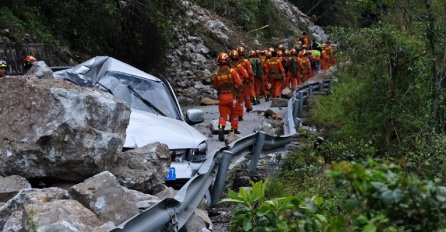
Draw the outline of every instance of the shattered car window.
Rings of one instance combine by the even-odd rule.
[[[108,71],[99,81],[100,86],[107,88],[108,91],[111,91],[114,96],[128,103],[131,108],[148,112],[164,115],[164,116],[176,119],[180,119],[179,110],[175,108],[176,104],[170,95],[164,83],[160,81],[156,81],[145,79],[125,73],[122,73],[114,71]],[[133,89],[136,93],[132,93]],[[144,100],[140,99],[141,96]]]

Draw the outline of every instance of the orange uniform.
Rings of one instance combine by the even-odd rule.
[[[255,97],[254,84],[255,79],[254,77],[254,73],[252,67],[251,62],[247,59],[240,57],[240,62],[247,72],[249,76],[249,82],[245,85],[246,91],[244,88],[243,93],[246,105],[246,101],[250,101],[251,96],[252,97]]]
[[[277,97],[281,95],[282,86],[285,81],[285,72],[280,58],[278,57],[271,57],[265,64],[266,73],[267,73],[269,81],[272,85],[273,93],[273,97]]]
[[[291,89],[295,90],[297,87],[297,85],[301,85],[302,84],[300,74],[300,68],[298,63],[298,59],[296,56],[292,56],[290,59],[290,66],[288,76],[289,74],[289,79],[287,83],[285,84],[290,85],[291,83]]]
[[[323,49],[321,53],[321,70],[323,71],[327,71],[330,67],[331,59],[326,49]]]
[[[225,128],[227,118],[229,114],[231,118],[231,128],[237,130],[238,128],[238,116],[236,110],[236,100],[235,93],[241,86],[242,82],[236,70],[229,67],[229,65],[222,65],[213,75],[213,87],[218,91],[219,95],[219,107],[218,105],[220,115],[219,120],[219,127]]]
[[[299,59],[299,67],[300,67],[303,79],[303,83],[304,82],[311,78],[313,72],[311,67],[311,63],[308,57],[306,56],[305,56]]]
[[[328,45],[327,50],[327,52],[330,57],[330,65],[334,65],[336,64],[336,60],[334,56],[334,50],[332,46]]]
[[[238,116],[242,119],[243,119],[243,104],[244,102],[246,108],[248,109],[252,109],[252,107],[249,95],[250,95],[250,90],[248,86],[248,85],[250,81],[250,77],[248,73],[241,63],[238,62],[238,61],[234,61],[231,63],[231,67],[236,70],[239,75],[241,78],[242,82],[242,86],[240,90],[236,95],[237,95],[237,106],[236,111]],[[247,100],[246,98],[247,95]]]

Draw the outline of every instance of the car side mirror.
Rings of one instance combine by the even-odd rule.
[[[202,110],[198,109],[190,109],[186,111],[186,119],[185,119],[188,124],[192,125],[200,123],[204,121],[204,116],[203,118],[204,113]]]

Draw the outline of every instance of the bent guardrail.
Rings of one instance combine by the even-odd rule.
[[[285,134],[281,136],[270,136],[261,131],[246,136],[217,151],[213,154],[209,154],[205,162],[200,168],[195,176],[188,181],[177,193],[173,198],[167,198],[161,201],[152,207],[122,223],[115,228],[113,232],[121,231],[132,232],[178,231],[189,219],[204,197],[214,205],[219,202],[224,189],[224,185],[229,166],[233,157],[242,154],[251,154],[252,158],[249,167],[249,171],[254,171],[261,154],[268,154],[274,152],[288,144],[292,141],[293,137],[297,135],[296,128],[300,123],[300,116],[302,115],[305,99],[313,94],[314,91],[325,91],[330,89],[330,81],[323,81],[310,84],[301,87],[294,92],[293,97],[289,99],[286,119],[284,127]]]

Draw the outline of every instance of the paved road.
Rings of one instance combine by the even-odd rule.
[[[239,136],[243,137],[252,133],[255,131],[259,130],[259,125],[261,125],[264,120],[263,112],[268,109],[271,109],[275,112],[280,114],[280,115],[284,116],[286,112],[286,107],[271,107],[271,101],[265,103],[264,99],[260,99],[261,104],[253,106],[253,111],[248,113],[244,112],[244,120],[239,122],[239,129],[241,133]],[[194,108],[203,110],[204,114],[205,121],[202,123],[193,126],[203,134],[208,137],[208,150],[211,152],[215,151],[225,146],[225,143],[218,140],[218,135],[211,132],[211,124],[213,120],[218,120],[219,114],[217,105],[213,105],[209,106],[199,106]],[[227,133],[225,136],[227,137]]]
[[[271,101],[265,102],[263,98],[260,100],[261,104],[253,106],[253,110],[249,113],[244,112],[244,120],[239,123],[239,129],[241,133],[239,136],[245,136],[257,131],[264,120],[263,112],[268,109],[272,109],[272,110],[285,118],[287,107],[271,107]],[[192,108],[194,108],[203,110],[204,114],[205,121],[202,123],[193,126],[208,138],[208,148],[209,152],[213,152],[225,146],[225,143],[218,140],[218,134],[212,134],[210,127],[212,120],[217,120],[219,116],[218,107],[216,104],[211,106],[196,106]],[[315,82],[326,80],[329,73],[319,73],[307,81],[305,84],[309,84]]]

